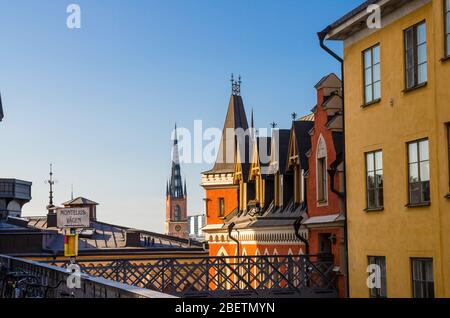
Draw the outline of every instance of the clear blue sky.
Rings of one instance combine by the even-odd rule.
[[[72,0],[8,1],[0,0],[0,86],[6,118],[0,125],[1,161],[0,176],[33,181],[32,202],[24,207],[24,215],[43,215],[48,201],[48,189],[44,182],[48,175],[48,164],[53,161],[56,176],[55,201],[59,204],[70,199],[70,189],[73,182],[76,196],[84,196],[100,203],[98,215],[101,220],[162,232],[165,213],[165,186],[170,170],[170,137],[175,121],[181,126],[191,128],[195,119],[202,119],[204,126],[222,127],[230,92],[229,76],[232,72],[243,75],[242,93],[248,114],[254,107],[256,127],[268,127],[271,121],[278,122],[280,128],[290,128],[290,113],[307,114],[315,102],[314,84],[325,74],[339,71],[339,65],[319,48],[315,33],[363,1],[359,0],[332,0],[314,1],[292,0],[130,0]],[[208,169],[210,165],[193,164],[182,166],[182,176],[187,177],[190,214],[203,212],[203,191],[200,185],[200,172]],[[66,26],[66,7],[71,3],[80,4],[82,11],[82,30],[69,30]]]

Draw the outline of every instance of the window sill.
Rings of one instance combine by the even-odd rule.
[[[405,88],[402,92],[406,94],[407,93],[417,90],[421,88],[423,88],[427,86],[427,82],[424,83],[420,84],[419,84],[413,87],[409,88]]]
[[[381,208],[368,208],[364,209],[364,211],[369,213],[370,212],[380,212],[384,211],[384,207],[379,207]]]
[[[381,102],[381,98],[379,99],[377,99],[370,102],[366,103],[362,105],[361,104],[361,108],[363,108],[363,109],[373,105],[377,104]]]
[[[414,208],[427,207],[431,206],[431,202],[424,202],[426,203],[413,204],[409,204],[405,205],[405,207],[410,208]]]
[[[443,63],[450,61],[450,55],[448,56],[446,56],[440,59],[442,60],[439,60]]]

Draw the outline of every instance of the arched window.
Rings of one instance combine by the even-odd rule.
[[[181,209],[179,205],[176,205],[174,213],[174,220],[177,222],[181,221]]]
[[[327,201],[327,150],[325,141],[322,135],[319,138],[317,147],[316,166],[317,175],[316,179],[317,199],[318,203],[326,203]]]

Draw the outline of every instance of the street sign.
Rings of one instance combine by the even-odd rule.
[[[64,229],[68,228],[72,229],[79,228],[88,228],[90,225],[89,208],[62,208],[56,210],[57,216],[57,227]]]

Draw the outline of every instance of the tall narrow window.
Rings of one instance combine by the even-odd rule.
[[[326,201],[326,167],[325,158],[318,158],[318,169],[317,167],[318,174],[318,178],[317,176],[318,182],[318,187],[317,185],[318,193],[318,202],[322,202]]]
[[[384,203],[383,188],[383,172],[382,151],[375,151],[377,152],[366,153],[366,173],[367,209],[379,209],[383,208]]]
[[[316,171],[317,175],[316,179],[317,199],[318,203],[326,203],[327,201],[327,149],[325,141],[322,135],[318,141],[317,152]]]
[[[413,293],[413,298],[434,298],[434,286],[433,263],[433,259],[412,259],[412,271]]]
[[[174,221],[177,222],[181,221],[181,209],[179,205],[176,205],[174,215]]]
[[[380,275],[380,277],[375,277],[375,279],[379,280],[380,284],[380,285],[370,289],[370,297],[373,298],[386,298],[387,296],[387,289],[386,284],[387,286],[386,271],[386,258],[383,256],[369,256],[368,259],[368,265],[373,265],[377,266],[379,270],[380,271],[375,273]]]
[[[429,144],[428,140],[422,140],[409,143],[408,146],[409,178],[409,204],[412,205],[425,204],[430,202],[430,177],[429,154]]]
[[[444,0],[445,2],[445,42],[446,56],[449,57],[450,57],[450,0]]]
[[[225,203],[224,198],[219,198],[219,217],[224,217],[225,215]]]
[[[405,30],[405,45],[406,85],[406,89],[410,89],[423,84],[427,82],[427,55],[426,32],[426,23],[422,22]]]
[[[364,78],[364,103],[367,104],[378,100],[381,98],[381,94],[380,57],[380,47],[381,46],[377,45],[373,47],[368,49],[363,52]]]

